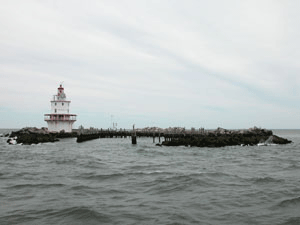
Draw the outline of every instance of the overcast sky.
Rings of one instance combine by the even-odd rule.
[[[167,127],[171,126],[215,128],[247,128],[255,126],[267,128],[300,128],[300,1],[262,0],[226,0],[181,0],[89,0],[85,1],[79,0],[36,1],[30,0],[0,0],[0,128],[21,128],[27,126],[47,126],[43,115],[50,112],[50,99],[57,92],[57,88],[63,80],[67,97],[71,100],[71,112],[79,115],[74,126],[108,128],[111,124],[111,120],[118,123],[118,128],[142,127],[151,126]]]

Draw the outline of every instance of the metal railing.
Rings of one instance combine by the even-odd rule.
[[[45,115],[44,118],[45,121],[76,121],[76,115],[53,115],[49,114],[51,115]]]

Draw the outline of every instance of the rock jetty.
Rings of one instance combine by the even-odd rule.
[[[11,137],[6,141],[10,144],[28,144],[26,145],[32,144],[36,144],[46,142],[54,142],[59,140],[56,138],[56,134],[50,132],[45,128],[39,129],[35,127],[27,127],[25,128],[20,129],[22,130],[12,132],[9,137]]]
[[[35,144],[47,142],[52,142],[59,141],[59,139],[58,138],[75,137],[77,136],[77,133],[65,133],[64,131],[57,133],[59,132],[49,132],[47,128],[43,128],[39,129],[35,127],[27,127],[25,128],[20,129],[22,130],[15,131],[11,133],[8,140],[7,139],[7,143],[12,144],[24,144],[26,145]]]
[[[254,127],[247,130],[227,130],[222,128],[212,131],[207,131],[200,134],[181,134],[165,136],[165,140],[161,145],[170,146],[186,146],[209,147],[216,147],[233,146],[237,145],[244,146],[249,145],[251,146],[261,144],[261,145],[276,144],[287,144],[292,142],[284,138],[279,137],[273,134],[271,130],[262,129]]]
[[[158,146],[164,145],[165,146],[186,146],[209,147],[219,147],[239,145],[243,146],[279,144],[286,144],[291,143],[291,141],[281,137],[274,135],[272,131],[255,127],[247,130],[228,130],[221,128],[214,130],[205,130],[202,128],[198,131],[195,129],[188,130],[175,128],[174,130],[170,128],[166,129],[140,130],[136,131],[136,137],[153,137],[153,144],[155,141],[155,137],[159,137],[159,143],[161,138],[165,138],[162,144],[158,144]],[[53,142],[58,141],[58,138],[77,137],[77,141],[78,143],[99,138],[111,138],[116,137],[125,138],[129,136],[132,136],[133,132],[129,130],[118,130],[86,129],[80,129],[72,133],[67,133],[63,131],[59,132],[49,132],[47,128],[43,128],[39,129],[34,127],[28,127],[11,133],[10,138],[6,141],[10,144],[36,144],[46,142]]]

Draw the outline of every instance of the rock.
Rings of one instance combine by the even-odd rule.
[[[78,136],[77,132],[68,133],[66,132],[62,132],[58,133],[55,133],[56,137],[59,138],[66,138],[77,137]]]
[[[292,142],[292,141],[289,140],[281,137],[279,137],[275,135],[273,135],[273,143],[276,144],[288,144]]]
[[[8,137],[9,135],[9,133],[4,134],[2,133],[1,132],[0,137]]]
[[[16,131],[11,133],[9,137],[11,138],[15,137],[16,143],[20,144],[21,143],[29,145],[31,144],[35,144],[47,142],[52,142],[57,141],[56,134],[51,133],[46,129],[39,129],[35,127],[29,127],[25,128],[20,129],[22,130]],[[10,140],[9,138],[8,143],[10,143],[9,140]]]
[[[247,130],[232,130],[232,131],[221,128],[209,133],[205,134],[178,136],[175,137],[163,142],[162,145],[169,146],[178,146],[180,145],[185,146],[210,147],[219,147],[239,145],[242,146],[251,146],[259,144],[257,143],[262,143],[272,140],[272,143],[279,144],[287,144],[292,142],[289,140],[275,136],[271,130],[261,129],[255,127]]]

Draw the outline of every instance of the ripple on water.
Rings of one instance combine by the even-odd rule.
[[[257,178],[251,178],[250,180],[255,184],[268,184],[279,183],[283,183],[286,181],[283,179],[278,179],[270,177],[259,177]]]
[[[119,178],[123,177],[126,175],[123,173],[119,173],[105,174],[89,173],[85,173],[87,174],[82,174],[79,176],[74,177],[78,179],[93,180],[99,181],[110,180],[115,180]]]
[[[295,197],[297,198],[294,198],[283,200],[279,203],[278,203],[277,207],[281,208],[296,207],[299,209],[300,207],[300,197]]]
[[[96,222],[99,224],[104,223],[108,223],[111,221],[110,216],[102,213],[91,207],[87,207],[81,206],[82,207],[77,206],[75,207],[65,208],[60,210],[56,210],[50,213],[45,214],[50,220],[52,219],[55,221],[61,221],[60,224],[71,224],[69,223],[75,224],[96,223]]]
[[[43,144],[39,146],[10,146],[0,142],[0,224],[173,224],[299,224],[299,211],[300,205],[298,173],[300,157],[298,149],[300,138],[300,131],[294,138],[295,143],[289,146],[243,147],[238,146],[222,148],[155,147],[151,139],[140,139],[136,146],[131,145],[129,139],[101,139],[77,145],[73,140],[64,140],[51,145]],[[3,208],[3,201],[8,205]]]
[[[185,191],[194,187],[200,188],[201,187],[208,187],[212,185],[213,185],[214,181],[207,179],[201,174],[189,174],[191,175],[184,174],[186,175],[182,174],[180,175],[176,175],[157,177],[159,178],[155,179],[141,183],[144,187],[148,187],[149,188],[145,191],[153,195],[167,194],[172,193],[183,191]]]
[[[45,189],[54,187],[55,188],[59,187],[58,188],[66,186],[66,185],[59,183],[50,183],[52,184],[39,183],[35,184],[28,183],[24,184],[19,184],[6,187],[6,189],[12,190],[15,189],[23,189],[28,188],[32,189],[34,188],[41,189],[39,188]]]
[[[25,224],[106,224],[111,222],[111,216],[107,214],[102,213],[98,210],[97,210],[92,207],[78,206],[74,206],[76,207],[72,207],[60,209],[34,210],[22,211],[16,211],[7,216],[0,217],[0,224],[7,224],[18,224],[20,223]]]
[[[283,221],[285,222],[278,224],[281,225],[299,225],[300,223],[300,217],[293,217],[286,219],[286,221]]]

